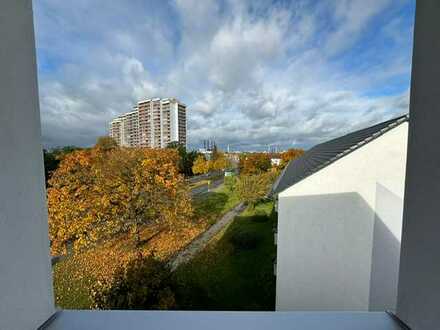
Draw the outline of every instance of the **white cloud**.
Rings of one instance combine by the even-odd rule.
[[[327,53],[331,55],[334,55],[353,45],[354,43],[366,27],[370,20],[376,15],[386,8],[386,6],[390,4],[391,0],[369,0],[367,4],[364,0],[339,0],[331,4],[334,11],[334,19],[336,23],[336,29],[328,37],[325,48]]]
[[[282,53],[283,49],[282,39],[284,32],[277,21],[273,20],[268,21],[246,22],[241,18],[237,18],[231,23],[226,25],[217,32],[212,41],[209,56],[210,64],[210,78],[216,87],[226,91],[231,91],[240,89],[243,84],[249,85],[255,80],[263,64],[270,60],[273,60]]]
[[[334,1],[314,3],[309,1],[282,2],[254,1],[175,0],[170,3],[161,1],[131,2],[116,0],[111,2],[79,0],[73,7],[70,3],[42,0],[35,5],[40,76],[41,105],[44,141],[48,145],[77,144],[90,146],[98,136],[106,133],[108,121],[115,115],[128,111],[137,100],[152,97],[176,96],[188,105],[190,144],[197,145],[201,139],[214,138],[222,145],[230,144],[236,147],[263,148],[269,144],[287,147],[294,143],[307,146],[404,112],[408,106],[408,84],[412,25],[401,19],[399,11],[390,12],[391,21],[382,27],[371,47],[361,50],[351,58],[340,60],[347,51],[359,46],[359,41],[375,19],[394,5],[388,0],[359,1]],[[404,80],[394,89],[396,79]],[[399,29],[405,29],[405,35],[398,34]],[[390,42],[383,46],[385,39]]]

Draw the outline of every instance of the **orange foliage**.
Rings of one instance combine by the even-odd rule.
[[[140,230],[142,225],[158,225],[162,228],[177,228],[178,223],[187,219],[192,214],[191,199],[183,178],[178,171],[178,153],[173,149],[101,148],[99,145],[93,149],[76,151],[65,157],[49,182],[48,196],[49,214],[49,228],[52,253],[65,253],[68,242],[72,242],[73,246],[77,249],[124,232],[131,232],[137,243],[140,243]]]
[[[211,164],[212,170],[218,170],[216,171],[224,170],[229,167],[231,166],[230,162],[226,157],[224,153],[219,152],[218,151],[215,159],[211,161],[212,165]]]
[[[220,152],[216,152],[216,157],[210,160],[206,160],[203,155],[199,155],[196,159],[193,165],[192,170],[194,174],[205,174],[211,171],[220,171],[225,169],[231,166],[230,161],[226,158],[225,154]]]
[[[289,162],[289,161],[300,157],[304,154],[304,150],[302,149],[297,149],[291,148],[293,149],[288,149],[288,150],[280,154],[281,158],[281,161],[280,168],[284,168]]]
[[[240,169],[240,174],[248,175],[252,175],[259,174],[266,172],[272,167],[271,162],[270,155],[265,153],[253,153],[249,154],[246,154],[240,157],[239,167]]]
[[[194,162],[192,169],[193,173],[196,174],[206,174],[210,170],[209,166],[209,162],[207,161],[203,155],[199,155]]]
[[[56,270],[54,274],[56,287],[55,294],[56,305],[63,307],[76,308],[95,308],[91,299],[93,289],[108,285],[112,280],[115,272],[119,267],[123,267],[140,253],[147,255],[153,254],[160,259],[164,261],[191,242],[199,234],[206,229],[207,223],[198,221],[194,222],[185,222],[178,231],[171,228],[162,230],[159,224],[144,226],[140,231],[141,239],[147,243],[135,248],[129,233],[124,233],[116,236],[100,245],[72,256],[54,267],[58,267],[62,265],[62,269]],[[79,299],[88,296],[87,302],[71,301],[73,299]]]

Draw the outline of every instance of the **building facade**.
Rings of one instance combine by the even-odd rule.
[[[396,309],[404,192],[408,126],[407,117],[402,117],[345,136],[319,145],[309,150],[304,156],[288,165],[276,187],[278,200],[277,261],[276,309],[280,311],[307,310],[332,311],[375,311]]]
[[[115,139],[118,145],[128,147],[139,147],[162,148],[166,147],[170,142],[177,142],[186,146],[187,142],[187,128],[186,105],[173,98],[157,99],[149,99],[138,102],[133,111],[122,115],[114,119],[110,122],[109,135]]]

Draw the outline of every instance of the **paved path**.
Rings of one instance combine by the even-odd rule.
[[[235,217],[242,212],[245,208],[244,204],[240,203],[230,211],[225,214],[222,218],[213,225],[206,231],[201,234],[196,238],[182,250],[178,252],[178,254],[171,258],[168,264],[173,272],[180,264],[188,262],[191,259],[208,244],[213,237],[219,232],[233,221]]]

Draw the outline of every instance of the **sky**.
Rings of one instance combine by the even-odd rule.
[[[46,148],[66,145],[89,146],[94,144],[97,137],[108,134],[108,124],[111,119],[130,110],[140,100],[157,97],[175,97],[187,105],[189,148],[201,148],[203,139],[214,139],[222,149],[229,145],[231,150],[263,150],[276,147],[280,149],[295,147],[308,148],[318,143],[408,112],[415,0],[276,0],[77,0],[73,1],[35,0],[34,9],[43,143]]]

